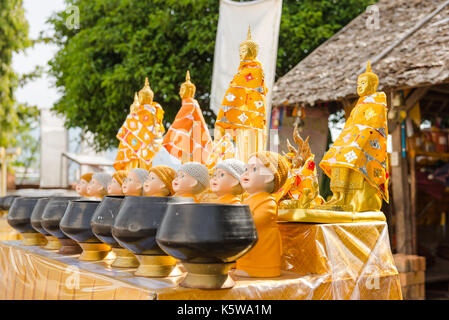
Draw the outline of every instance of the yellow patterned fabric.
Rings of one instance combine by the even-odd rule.
[[[225,94],[221,107],[219,111],[215,125],[227,129],[254,129],[265,130],[266,126],[266,103],[265,98],[267,91],[264,81],[264,75],[260,61],[256,60],[241,60],[237,73],[232,80],[228,89]]]
[[[197,100],[190,98],[184,98],[182,101],[182,106],[175,118],[173,123],[168,130],[167,133],[164,137],[162,144],[170,154],[182,161],[183,163],[193,161],[205,164],[212,150],[212,140],[210,136],[208,128]]]
[[[235,148],[233,143],[232,138],[229,133],[227,133],[217,141],[214,141],[212,150],[206,164],[209,170],[213,170],[213,169],[218,162],[228,159],[232,159],[235,158]]]
[[[323,158],[320,164],[326,175],[330,176],[333,168],[345,167],[356,171],[363,175],[368,182],[377,189],[379,194],[388,203],[389,199],[388,188],[387,141],[388,136],[386,107],[387,107],[385,92],[377,92],[371,95],[360,97],[356,105],[347,120],[343,130],[340,135]]]
[[[134,160],[140,160],[148,167],[150,167],[154,156],[159,150],[162,142],[162,136],[165,131],[162,123],[164,112],[162,108],[156,101],[149,105],[140,106],[137,112],[131,112],[127,117],[124,123],[118,132],[117,137],[120,142],[118,153],[113,166],[117,170],[126,170],[129,163]]]

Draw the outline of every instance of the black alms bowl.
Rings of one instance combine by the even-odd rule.
[[[16,230],[21,233],[37,233],[37,231],[32,227],[30,219],[33,210],[39,199],[43,197],[17,197],[9,209],[8,215],[7,219],[9,224]]]
[[[98,238],[96,238],[92,231],[91,225],[90,223],[94,213],[101,201],[91,200],[76,200],[70,202],[62,219],[60,223],[60,229],[70,238],[80,243],[102,243]]]
[[[71,200],[76,200],[80,197],[65,197],[63,198],[52,198],[47,204],[42,214],[41,223],[43,229],[53,236],[59,239],[70,239],[60,230],[60,222],[64,215],[68,205]]]
[[[31,223],[34,229],[40,233],[46,236],[48,236],[51,234],[49,232],[45,230],[42,226],[42,217],[47,205],[50,201],[54,199],[59,200],[75,200],[80,198],[78,197],[72,197],[54,196],[50,196],[52,197],[40,199],[37,203],[31,215]],[[64,210],[63,214],[66,211]]]
[[[233,262],[243,255],[254,246],[258,239],[255,225],[249,207],[244,205],[203,203],[195,204],[169,204],[165,217],[160,226],[156,238],[159,245],[166,253],[175,258],[192,263],[222,263]]]
[[[120,209],[124,196],[105,196],[102,200],[98,206],[92,218],[91,223],[92,230],[95,236],[103,242],[112,246],[117,247],[118,245],[117,241],[113,238],[112,233],[112,227]]]
[[[5,211],[9,210],[11,206],[15,199],[19,197],[20,196],[14,195],[10,195],[12,196],[8,196],[2,197],[0,199],[0,210],[5,210]]]
[[[159,226],[165,214],[168,203],[189,203],[194,201],[190,198],[168,197],[150,197],[126,196],[122,203],[120,210],[115,220],[112,230],[112,234],[119,244],[137,255],[167,255],[160,248],[156,242],[156,234]]]

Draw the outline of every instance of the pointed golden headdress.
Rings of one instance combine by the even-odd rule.
[[[131,106],[130,107],[131,112],[137,112],[137,111],[139,107],[140,106],[137,92],[135,92],[134,100]]]
[[[153,102],[154,94],[149,85],[148,77],[146,77],[145,80],[145,84],[143,88],[139,91],[139,100],[140,104],[150,104]]]
[[[378,85],[379,81],[378,76],[374,73],[372,72],[371,65],[370,61],[368,59],[367,63],[366,72],[359,75],[359,77],[363,76],[367,76],[369,80],[369,81],[374,87],[374,89],[376,89]]]
[[[186,80],[181,86],[181,90],[180,92],[181,98],[193,98],[195,94],[196,88],[194,84],[190,81],[190,74],[189,70],[187,70],[186,75]]]
[[[247,58],[250,59],[255,59],[257,56],[259,48],[258,44],[254,41],[252,39],[250,25],[248,28],[247,40],[243,41],[240,45],[240,47],[245,46],[248,48]]]

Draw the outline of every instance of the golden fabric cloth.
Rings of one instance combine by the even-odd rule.
[[[197,100],[190,98],[183,98],[181,108],[177,114],[174,121],[164,137],[162,144],[170,154],[182,161],[183,163],[193,161],[205,164],[207,161],[212,150],[212,140],[208,128]]]
[[[213,203],[228,204],[241,204],[242,200],[240,199],[242,198],[237,195],[228,194],[219,198],[214,201],[212,201]]]
[[[306,209],[290,208],[284,207],[278,208],[278,221],[283,222],[319,223],[353,223],[375,221],[386,221],[385,215],[380,211],[351,212],[345,211],[337,211],[318,209]]]
[[[256,60],[241,60],[237,73],[232,80],[228,89],[225,94],[221,107],[219,111],[215,125],[227,129],[258,129],[264,131],[266,128],[266,103],[265,98],[267,91],[264,81],[264,73],[260,62]]]
[[[228,159],[233,159],[235,156],[235,148],[232,139],[231,135],[229,133],[225,133],[218,141],[214,141],[212,150],[207,161],[206,165],[209,170],[214,170],[213,169],[218,162]]]
[[[231,275],[236,281],[236,287],[225,290],[203,290],[184,288],[176,286],[182,281],[184,274],[165,278],[152,279],[133,276],[134,269],[111,269],[112,259],[108,259],[98,262],[83,262],[78,260],[76,256],[65,256],[37,247],[22,247],[18,241],[0,242],[0,300],[43,299],[56,299],[65,300],[80,299],[84,300],[99,299],[140,299],[181,300],[204,299],[208,300],[261,299],[402,299],[399,276],[392,257],[388,237],[387,225],[383,222],[349,224],[321,224],[279,223],[283,242],[282,273],[280,277],[266,279],[242,278],[235,276],[231,271]]]
[[[0,217],[0,241],[17,240],[23,239],[22,238],[21,234],[14,229],[8,224],[7,219],[7,214],[5,215]]]
[[[119,148],[116,159],[113,166],[117,170],[125,170],[129,169],[129,163],[140,161],[147,169],[151,167],[152,159],[159,150],[162,142],[162,136],[165,131],[162,123],[164,112],[162,108],[156,101],[149,105],[140,106],[138,111],[129,113],[124,123],[118,132],[117,137],[120,142]]]
[[[252,195],[244,200],[244,204],[248,204],[252,213],[257,231],[258,237],[258,241],[252,249],[237,261],[236,265],[236,269],[243,270],[251,276],[258,277],[275,277],[279,275],[281,262],[282,248],[280,233],[277,224],[277,205],[275,200],[267,191]]]
[[[386,95],[382,92],[376,92],[374,94],[360,98],[347,120],[343,130],[340,135],[323,158],[320,164],[326,175],[331,176],[332,169],[341,167],[355,170],[364,176],[369,183],[378,190],[379,195],[387,202],[389,201],[388,190],[388,183],[387,146],[388,128],[387,130]]]

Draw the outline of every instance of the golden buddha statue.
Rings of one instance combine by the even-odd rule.
[[[256,59],[259,48],[257,43],[252,40],[250,28],[248,30],[247,39],[240,44],[240,63],[237,74],[233,78],[225,95],[215,123],[214,140],[219,141],[225,134],[225,130],[229,130],[236,143],[238,155],[238,159],[246,163],[250,154],[264,150],[266,139],[266,98],[267,90],[264,80],[264,75],[261,63]]]
[[[149,85],[148,77],[146,78],[144,87],[139,92],[138,97],[135,93],[134,101],[130,108],[130,113],[116,136],[120,140],[119,150],[114,165],[115,170],[129,170],[135,168],[147,169],[151,168],[152,159],[159,150],[162,142],[162,136],[165,131],[162,123],[164,112],[162,108],[157,102],[153,101],[154,94]]]
[[[379,81],[377,75],[372,72],[368,60],[366,72],[358,76],[357,85],[357,92],[360,97],[347,120],[343,130],[321,161],[320,166],[331,179],[330,186],[334,196],[327,202],[314,208],[327,210],[357,212],[374,211],[380,211],[383,199],[388,202],[388,189],[387,140],[388,132],[387,127],[386,96],[384,92],[376,92]]]
[[[198,162],[205,164],[212,150],[212,140],[206,123],[199,105],[198,101],[194,99],[196,88],[194,84],[190,81],[190,71],[186,72],[186,81],[181,85],[179,94],[182,99],[182,105],[167,133],[164,137],[162,144],[169,153],[180,160],[184,163],[192,161]]]

